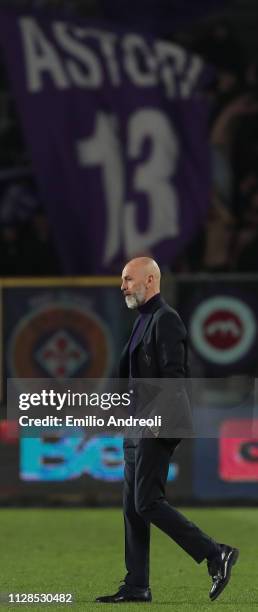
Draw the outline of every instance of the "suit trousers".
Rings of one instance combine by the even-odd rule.
[[[123,502],[125,533],[125,563],[127,571],[125,583],[132,586],[145,587],[149,586],[149,561],[150,539],[150,524],[152,523],[173,539],[181,547],[199,564],[206,558],[217,554],[219,550],[219,545],[168,503],[165,497],[165,487],[168,475],[169,465],[173,452],[180,441],[176,439],[172,440],[149,438],[144,438],[136,440],[124,439],[125,473]]]

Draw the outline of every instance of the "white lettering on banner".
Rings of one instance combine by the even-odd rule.
[[[110,32],[102,31],[95,28],[87,28],[75,26],[71,29],[78,40],[82,40],[88,37],[92,39],[97,39],[100,49],[103,54],[104,63],[110,78],[112,85],[119,86],[121,83],[122,78],[119,69],[118,57],[116,55],[116,46],[118,41],[118,37],[116,33]],[[55,24],[53,27],[55,28]]]
[[[73,38],[69,32],[70,25],[64,22],[54,24],[53,29],[56,39],[59,44],[63,49],[71,54],[73,58],[76,58],[83,66],[70,58],[66,62],[67,69],[75,85],[83,87],[96,88],[101,87],[103,83],[103,72],[99,61],[95,53],[77,40]],[[75,29],[71,28],[72,34],[76,34]]]
[[[37,24],[35,19],[28,17],[19,20],[24,46],[25,61],[28,90],[36,93],[43,89],[43,73],[48,73],[51,77],[57,88],[62,89],[68,88],[70,84],[68,80],[60,58],[54,47],[48,40]]]
[[[90,138],[80,140],[76,145],[79,164],[85,167],[99,164],[101,168],[104,188],[104,194],[106,198],[107,226],[106,240],[102,265],[108,265],[121,249],[125,249],[125,255],[131,256],[138,252],[151,248],[163,240],[177,236],[179,232],[178,209],[178,200],[176,191],[171,182],[176,171],[176,167],[179,154],[179,147],[176,135],[169,121],[163,113],[155,109],[144,109],[135,112],[129,120],[128,127],[128,158],[136,160],[141,154],[143,145],[148,138],[151,143],[151,152],[148,160],[137,165],[133,177],[132,190],[144,193],[148,203],[148,226],[144,232],[139,232],[137,226],[137,203],[125,203],[125,179],[119,141],[116,135],[116,127],[113,119],[108,115],[102,113],[97,116],[95,130],[95,134]]]
[[[124,63],[126,71],[134,84],[141,87],[152,86],[158,84],[157,65],[156,58],[151,52],[148,46],[142,37],[138,35],[126,35],[123,40],[123,47],[125,51]],[[143,71],[140,67],[138,58],[139,54],[143,57],[147,70]]]
[[[119,72],[119,67],[117,59],[115,53],[115,44],[117,41],[117,36],[109,32],[99,32],[99,39],[102,51],[107,61],[107,65],[111,81],[114,86],[119,86],[122,80],[121,75]]]
[[[176,94],[178,87],[177,81],[182,78],[186,62],[186,54],[184,50],[168,42],[162,41],[157,41],[155,44],[155,48],[159,61],[160,76],[164,84],[168,97],[173,98]]]
[[[105,78],[110,79],[110,84],[117,88],[124,81],[123,68],[134,87],[152,87],[162,82],[167,97],[171,99],[177,96],[186,98],[191,96],[195,87],[204,63],[196,56],[191,56],[178,46],[164,41],[154,41],[152,45],[139,35],[133,34],[118,35],[100,30],[80,27],[63,22],[51,22],[52,34],[57,46],[48,40],[47,36],[40,27],[34,17],[24,17],[19,20],[23,43],[28,90],[33,93],[41,91],[44,86],[44,76],[48,75],[57,89],[65,89],[73,87],[96,89],[102,87]],[[99,46],[95,50],[92,46],[93,40]]]
[[[159,60],[160,72],[160,76],[164,84],[168,98],[173,98],[178,92],[182,98],[190,97],[195,87],[203,67],[203,62],[198,56],[190,56],[182,48],[165,41],[156,41],[155,48]]]
[[[129,139],[129,158],[136,159],[141,156],[143,146],[146,140],[150,138],[152,146],[149,160],[139,164],[135,171],[133,179],[133,190],[147,194],[148,201],[148,229],[140,233],[137,228],[137,203],[129,203],[125,206],[124,227],[125,248],[127,256],[132,256],[138,252],[143,252],[154,246],[164,239],[176,237],[179,233],[178,212],[178,200],[176,191],[171,182],[175,174],[179,152],[178,140],[170,122],[162,112],[152,109],[145,109],[135,113],[130,119],[128,127]]]
[[[181,94],[183,98],[189,98],[194,88],[199,77],[203,67],[203,63],[199,57],[195,56],[191,58],[189,68],[186,72],[185,77],[182,81],[181,86]]]
[[[85,167],[100,165],[102,174],[103,184],[107,207],[106,234],[106,240],[103,258],[103,265],[108,264],[117,253],[120,247],[121,235],[121,219],[124,194],[124,173],[122,161],[122,156],[118,139],[116,133],[115,119],[111,116],[103,113],[99,113],[96,118],[95,133],[91,138],[81,140],[77,144],[77,152],[80,165]]]

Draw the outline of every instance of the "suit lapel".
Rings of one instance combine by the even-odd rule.
[[[126,354],[126,353],[129,349],[130,343],[135,330],[138,324],[140,318],[140,314],[135,321],[129,338],[122,351],[122,356]]]
[[[140,314],[135,321],[131,334],[129,338],[122,351],[120,362],[120,366],[119,370],[121,379],[123,376],[125,379],[128,375],[129,369],[129,350],[131,341],[134,333],[139,322]],[[134,352],[142,341],[150,324],[152,320],[153,316],[158,309],[165,304],[164,300],[161,298],[157,304],[153,305],[152,310],[147,316],[145,313],[145,321],[138,338],[133,349],[132,356],[134,356]]]
[[[151,314],[146,315],[146,319],[141,331],[141,332],[134,347],[133,352],[135,351],[141,342],[153,317],[153,313],[149,313]],[[130,339],[131,341],[131,338]]]
[[[150,323],[154,313],[150,313],[147,317],[146,315],[146,320],[140,334],[136,344],[135,344],[133,352],[134,352],[142,340],[147,329]],[[133,328],[130,336],[128,341],[124,347],[122,351],[121,358],[121,360],[123,360],[129,350],[130,343],[137,326],[139,322],[140,316],[138,316],[133,326]]]

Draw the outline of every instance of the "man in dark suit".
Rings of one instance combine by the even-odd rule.
[[[230,580],[231,570],[237,559],[239,553],[237,549],[227,545],[217,543],[170,505],[165,498],[165,487],[172,454],[181,438],[161,438],[157,427],[148,436],[136,439],[125,438],[124,442],[125,466],[124,498],[123,502],[125,531],[125,563],[127,570],[124,583],[114,595],[98,597],[96,601],[103,603],[142,602],[150,602],[152,598],[149,583],[149,566],[150,524],[153,523],[169,536],[199,564],[206,559],[209,573],[212,578],[212,586],[209,594],[211,600],[216,599]],[[187,336],[185,327],[177,312],[170,307],[160,296],[160,271],[156,261],[147,257],[139,257],[128,262],[122,273],[122,290],[128,308],[133,309],[137,308],[139,312],[130,338],[121,356],[120,369],[120,377],[132,380],[136,378],[162,378],[183,379],[189,376],[187,357]]]

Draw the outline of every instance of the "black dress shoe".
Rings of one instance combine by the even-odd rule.
[[[134,602],[152,602],[152,597],[151,592],[149,588],[143,589],[145,588],[133,587],[127,585],[123,585],[119,588],[118,592],[113,595],[99,596],[95,601],[99,603],[113,603]]]
[[[213,584],[210,591],[209,596],[212,601],[216,599],[222,592],[230,580],[232,567],[236,562],[238,558],[239,554],[239,550],[235,548],[225,545],[221,545],[221,551],[219,555],[215,557],[212,561],[208,562],[208,569],[209,573],[212,577]]]

